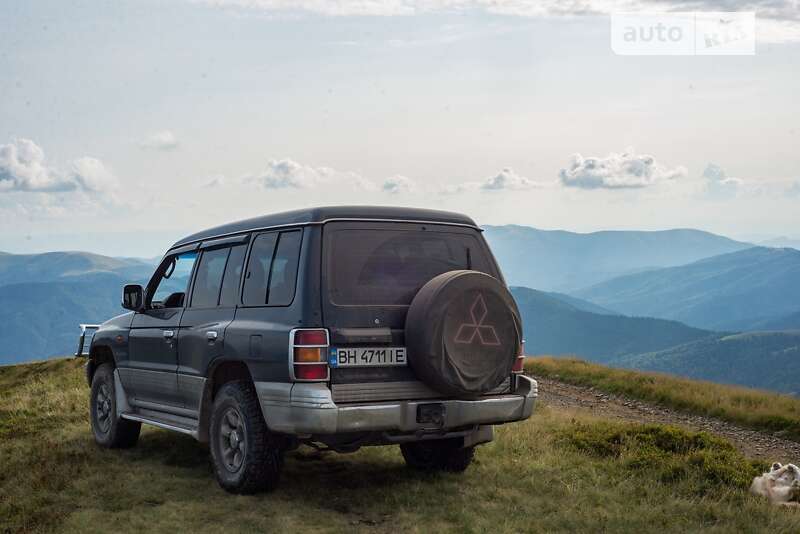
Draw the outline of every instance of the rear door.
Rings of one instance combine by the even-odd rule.
[[[247,236],[205,242],[201,246],[202,251],[196,270],[190,299],[182,317],[178,343],[178,368],[177,381],[179,393],[185,408],[198,410],[206,377],[206,371],[213,360],[224,355],[226,327],[233,321],[237,305],[242,270],[247,246],[246,242]]]
[[[322,292],[324,320],[331,332],[331,347],[336,348],[403,347],[405,317],[412,299],[423,285],[439,274],[453,270],[472,269],[501,278],[487,246],[477,230],[473,228],[437,224],[401,223],[334,222],[324,225],[323,240]],[[402,365],[394,366],[364,366],[332,369],[331,378],[336,399],[342,401],[361,399],[368,393],[373,398],[407,398],[425,396],[431,394],[418,383],[410,368]],[[381,392],[371,390],[363,384],[382,382]],[[394,382],[394,387],[387,387],[386,382]]]

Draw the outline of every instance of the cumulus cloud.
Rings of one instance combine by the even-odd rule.
[[[139,143],[140,147],[144,149],[164,151],[170,151],[175,149],[180,145],[174,133],[168,130],[164,130],[153,133],[148,136]]]
[[[115,187],[117,182],[114,176],[100,160],[90,157],[83,157],[73,160],[66,170],[60,170],[47,165],[44,152],[33,140],[21,138],[13,140],[10,144],[0,145],[0,191],[29,192],[58,192],[77,191],[94,192],[107,191]]]
[[[708,196],[721,199],[735,197],[744,184],[744,180],[733,177],[729,177],[723,168],[713,163],[709,163],[703,172],[702,177],[705,181],[706,192]]]
[[[375,184],[357,173],[346,171],[341,171],[327,167],[319,167],[304,165],[290,159],[286,158],[278,160],[270,160],[261,172],[247,175],[243,177],[243,181],[257,184],[266,189],[305,189],[313,187],[331,185],[346,185],[359,190],[372,191],[376,189]]]
[[[279,160],[270,160],[263,171],[254,175],[247,176],[249,180],[257,183],[267,189],[282,189],[289,188],[302,189],[311,187],[324,180],[326,176],[330,174],[330,169],[323,167],[315,167],[302,165],[290,159],[283,159]]]
[[[636,154],[632,149],[622,153],[611,153],[604,157],[585,157],[580,154],[575,154],[571,157],[569,166],[560,170],[559,177],[563,186],[587,189],[624,189],[643,188],[665,181],[687,176],[687,170],[681,166],[670,168],[658,163],[651,155]]]
[[[501,172],[494,176],[487,179],[484,183],[480,185],[480,189],[488,191],[511,190],[523,190],[535,188],[544,186],[543,184],[534,181],[520,175],[515,172],[510,168],[504,168]]]
[[[79,189],[91,192],[98,192],[107,191],[114,188],[117,183],[116,179],[103,162],[95,158],[89,157],[83,157],[72,161],[70,177],[79,185]]]
[[[408,193],[413,193],[416,189],[416,183],[410,178],[400,175],[396,175],[385,180],[382,186],[381,190],[389,194]]]
[[[516,191],[527,190],[552,186],[552,183],[546,183],[535,181],[520,175],[510,168],[504,168],[499,173],[488,178],[482,181],[468,181],[456,184],[452,184],[441,187],[438,191],[442,194],[455,194],[467,192],[482,191],[494,192],[507,190]]]

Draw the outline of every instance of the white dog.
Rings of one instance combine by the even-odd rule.
[[[800,468],[791,463],[784,466],[777,462],[772,464],[770,471],[765,473],[761,476],[754,478],[750,491],[755,494],[767,497],[774,504],[785,506],[800,506]]]

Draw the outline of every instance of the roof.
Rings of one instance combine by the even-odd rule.
[[[198,232],[177,241],[172,248],[208,239],[280,226],[320,224],[333,220],[350,219],[385,220],[392,221],[421,221],[435,223],[466,225],[477,228],[476,223],[468,216],[452,212],[415,208],[370,206],[328,206],[303,209],[276,213],[230,223]]]

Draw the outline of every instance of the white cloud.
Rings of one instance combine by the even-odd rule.
[[[357,190],[372,191],[376,189],[375,184],[357,173],[346,171],[341,171],[327,167],[316,167],[301,164],[288,158],[277,160],[270,160],[264,170],[258,173],[245,175],[243,181],[257,184],[266,189],[305,189],[324,186],[348,186]]]
[[[301,189],[308,188],[323,180],[325,175],[329,174],[329,169],[324,167],[315,167],[305,166],[289,159],[283,159],[281,160],[270,160],[267,164],[266,168],[260,173],[248,176],[247,179],[256,183],[267,189],[277,189],[292,188]]]
[[[477,11],[516,17],[539,18],[587,16],[599,16],[621,11],[629,12],[700,11],[756,11],[758,19],[758,39],[763,42],[800,41],[800,12],[796,0],[772,0],[768,2],[749,0],[675,0],[667,2],[660,0],[417,0],[195,0],[212,6],[273,13],[309,13],[330,16],[406,16],[430,13]]]
[[[71,176],[80,187],[80,189],[91,192],[99,192],[108,191],[116,187],[117,182],[114,176],[100,160],[90,157],[83,157],[73,161],[72,164]]]
[[[74,191],[96,192],[112,190],[118,183],[113,175],[100,160],[90,157],[82,157],[72,161],[67,171],[61,171],[46,164],[44,151],[32,140],[22,138],[14,140],[9,144],[0,145],[0,192],[47,192],[52,193]]]
[[[800,197],[800,180],[795,180],[785,191],[785,195],[791,197]]]
[[[531,180],[516,173],[510,168],[504,168],[501,172],[485,181],[480,187],[480,189],[489,191],[508,190],[525,190],[539,187],[543,187],[543,184]]]
[[[656,162],[652,155],[636,154],[632,149],[621,153],[611,153],[604,157],[585,157],[580,154],[574,154],[571,158],[569,166],[560,170],[559,175],[562,184],[567,187],[573,187],[585,189],[623,189],[642,188],[654,185],[661,182],[687,176],[687,170],[681,166],[670,168]]]
[[[709,163],[704,170],[702,177],[705,181],[705,188],[706,194],[710,197],[720,199],[731,198],[735,196],[743,186],[745,182],[741,179],[733,177],[729,177],[723,168],[713,163]]]
[[[385,180],[382,186],[382,190],[387,193],[393,194],[406,193],[411,193],[416,191],[416,183],[410,178],[400,175],[395,175]]]
[[[549,187],[554,184],[534,181],[518,174],[511,168],[504,168],[497,174],[488,178],[483,181],[469,181],[456,184],[452,184],[444,186],[439,189],[439,193],[444,194],[455,194],[467,192],[482,191],[502,191],[507,190],[518,191]]]
[[[180,145],[174,133],[168,130],[164,130],[153,133],[142,140],[139,144],[141,148],[146,149],[164,151],[170,151],[175,149]]]

